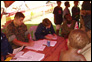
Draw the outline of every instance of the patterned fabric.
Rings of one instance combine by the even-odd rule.
[[[17,39],[17,40],[25,42],[29,42],[28,41],[27,35],[26,37],[25,34],[27,31],[27,26],[24,24],[23,24],[20,26],[16,27],[12,21],[8,26],[7,25],[5,32],[6,30],[6,35],[9,40],[9,36],[10,37],[13,35],[15,35]]]

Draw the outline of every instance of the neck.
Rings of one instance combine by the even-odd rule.
[[[13,22],[15,27],[16,26],[17,27],[18,26],[15,21],[15,19]]]
[[[69,51],[71,51],[71,53],[77,53],[77,49],[73,48],[69,46]]]

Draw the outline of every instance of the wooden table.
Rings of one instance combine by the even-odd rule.
[[[42,61],[59,61],[60,54],[61,50],[67,49],[67,47],[65,39],[62,37],[60,37],[58,36],[56,45],[53,47],[49,47],[45,46],[47,47],[43,50],[45,51],[34,51],[37,52],[41,53],[45,54],[44,60],[43,58]],[[27,49],[26,48],[22,50],[25,52],[29,51],[33,51],[35,50]]]

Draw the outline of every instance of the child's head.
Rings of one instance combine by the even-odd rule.
[[[65,14],[65,16],[64,17],[67,22],[67,23],[71,23],[72,19],[71,15],[69,14]]]
[[[71,31],[69,35],[69,39],[68,37],[69,41],[69,46],[70,46],[77,49],[81,49],[86,46],[86,44],[90,43],[89,42],[89,39],[87,33],[79,29],[77,29],[72,31]]]
[[[65,4],[66,7],[70,7],[70,5],[68,1],[66,1]]]
[[[78,5],[78,1],[74,1],[74,6],[77,6]]]
[[[61,1],[57,1],[57,4],[60,8],[61,2]]]

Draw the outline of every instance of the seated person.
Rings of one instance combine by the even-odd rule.
[[[5,60],[7,57],[14,57],[16,55],[12,54],[13,52],[13,50],[11,46],[8,41],[8,39],[7,39],[5,34],[1,32],[1,61]],[[9,53],[10,53],[10,54],[9,55]],[[3,57],[3,58],[2,59],[2,57]]]
[[[23,13],[19,12],[18,11],[15,15],[14,20],[10,23],[9,24],[6,28],[5,31],[7,37],[10,42],[10,44],[11,44],[13,49],[14,49],[21,46],[33,46],[34,42],[32,41],[31,36],[28,31],[27,28],[27,27],[23,22],[23,21],[25,17]]]
[[[50,20],[47,18],[46,18],[42,21],[43,22],[39,24],[35,33],[36,40],[43,39],[52,39],[52,37],[51,36],[47,36],[48,34],[52,34],[52,35],[56,36],[55,32]]]
[[[60,58],[59,60],[62,61],[86,61],[85,57],[81,54],[77,52],[79,51],[78,50],[83,48],[89,43],[89,39],[87,33],[82,30],[78,29],[76,29],[70,32],[72,33],[69,34],[68,43],[68,50],[64,51],[61,51]]]
[[[65,20],[61,26],[61,34],[64,38],[68,38],[69,33],[74,29],[75,25],[75,20],[72,20],[72,16],[71,18],[70,14],[67,14],[64,16]]]

